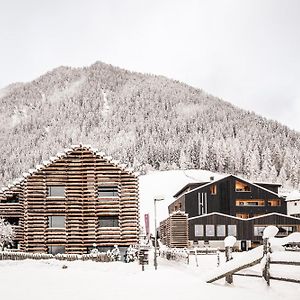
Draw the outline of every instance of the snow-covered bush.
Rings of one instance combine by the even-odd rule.
[[[0,249],[2,252],[5,248],[5,247],[10,245],[11,244],[12,244],[14,236],[15,235],[13,229],[11,225],[2,218],[0,218]]]
[[[124,257],[125,262],[127,263],[135,261],[137,258],[137,249],[136,249],[130,245],[126,251]]]
[[[120,251],[117,245],[114,245],[114,248],[110,251],[107,252],[107,256],[109,257],[111,261],[119,261],[121,260],[121,256]]]

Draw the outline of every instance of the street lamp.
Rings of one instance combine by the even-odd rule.
[[[164,199],[164,198],[160,196],[161,197],[158,197],[154,198],[154,211],[155,227],[155,244],[154,261],[154,265],[156,271],[157,269],[157,224],[156,207],[156,202],[159,201],[163,201]]]

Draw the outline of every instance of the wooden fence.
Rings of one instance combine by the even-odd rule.
[[[54,259],[66,261],[71,261],[80,260],[85,261],[89,260],[99,262],[110,262],[111,258],[106,254],[108,253],[88,254],[79,255],[75,254],[56,254],[56,255],[40,253],[36,253],[14,252],[0,252],[0,260],[23,260],[28,259],[39,260]]]

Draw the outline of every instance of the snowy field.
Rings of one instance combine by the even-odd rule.
[[[194,257],[191,255],[190,265],[180,262],[168,261],[159,257],[158,271],[154,270],[152,260],[143,273],[137,262],[126,264],[122,262],[100,263],[87,261],[65,262],[53,260],[37,261],[30,260],[22,261],[0,261],[0,281],[1,293],[0,299],[20,300],[61,299],[67,300],[82,299],[141,299],[145,300],[150,299],[215,299],[229,300],[236,299],[251,300],[255,299],[264,300],[300,300],[300,284],[281,282],[273,280],[269,288],[261,278],[234,276],[234,282],[232,286],[225,284],[224,278],[212,284],[205,283],[204,278],[207,273],[216,267],[217,261],[216,255],[198,255],[199,267],[196,267]],[[63,269],[62,265],[67,265],[68,269]],[[225,259],[222,257],[221,262]]]

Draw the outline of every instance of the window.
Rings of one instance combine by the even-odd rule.
[[[118,197],[119,195],[118,190],[119,190],[118,186],[99,186],[98,189],[98,197]]]
[[[266,226],[255,226],[254,229],[254,236],[262,236],[263,234],[263,232]]]
[[[19,196],[18,194],[14,194],[10,196],[7,196],[7,198],[3,200],[2,204],[3,203],[18,203],[19,201]]]
[[[226,235],[225,230],[225,225],[217,225],[217,236],[220,237],[224,237]]]
[[[65,197],[65,187],[63,186],[48,186],[47,195],[49,197]]]
[[[278,235],[282,236],[286,236],[290,234],[294,231],[292,226],[277,226],[279,230]]]
[[[65,228],[65,216],[49,216],[48,218],[49,228]]]
[[[236,217],[244,219],[246,219],[250,217],[250,215],[246,213],[238,213],[237,212]]]
[[[247,184],[239,181],[235,181],[235,190],[238,192],[250,192],[251,190],[250,186]]]
[[[195,236],[203,236],[204,234],[204,230],[203,225],[196,224],[195,227]]]
[[[206,225],[206,236],[215,236],[215,229],[214,225]]]
[[[103,216],[99,217],[99,227],[119,227],[119,220],[118,216]]]
[[[269,207],[270,206],[280,206],[281,205],[281,201],[278,199],[271,199],[273,200],[268,200],[267,202]]]
[[[216,195],[217,193],[217,185],[215,184],[210,186],[210,191],[211,195]]]
[[[237,199],[236,202],[236,206],[263,206],[265,205],[264,200],[258,199]]]
[[[19,218],[15,217],[9,217],[4,220],[10,224],[10,225],[14,226],[18,226],[19,224]]]
[[[65,252],[65,246],[59,245],[51,245],[49,246],[48,247],[48,253],[55,255],[58,254],[64,254]]]
[[[228,225],[228,229],[227,227],[228,231],[228,235],[231,236],[236,236],[237,234],[237,229],[236,225]]]

